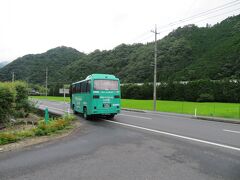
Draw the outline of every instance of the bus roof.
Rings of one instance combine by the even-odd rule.
[[[72,83],[73,84],[79,83],[86,80],[93,79],[107,79],[120,80],[113,75],[109,74],[92,74],[88,76],[87,75],[86,79],[76,82]]]
[[[86,77],[88,78],[85,79],[109,79],[107,78],[112,79],[117,79],[114,75],[108,74],[92,74]]]

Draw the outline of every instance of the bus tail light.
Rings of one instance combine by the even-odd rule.
[[[120,96],[119,95],[115,95],[114,98],[120,98]]]

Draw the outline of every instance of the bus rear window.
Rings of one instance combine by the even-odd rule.
[[[94,80],[94,90],[118,90],[118,81],[116,80]]]

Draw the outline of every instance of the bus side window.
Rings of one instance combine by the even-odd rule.
[[[80,84],[81,83],[77,84],[77,92],[80,93]]]
[[[83,81],[82,84],[82,93],[86,93],[86,81]]]
[[[74,84],[72,88],[72,93],[76,93],[76,85]]]
[[[82,84],[83,85],[82,81],[80,84],[80,93],[82,93],[83,88]]]
[[[90,93],[91,85],[91,81],[89,79],[87,82],[87,86],[86,89],[87,87],[86,92],[89,93]]]
[[[76,84],[76,93],[78,93],[78,88],[79,90],[78,85],[78,84]]]
[[[69,95],[71,99],[72,97],[72,85],[70,85],[69,91]]]

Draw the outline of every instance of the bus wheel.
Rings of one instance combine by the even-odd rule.
[[[76,114],[77,114],[77,111],[75,109],[75,105],[73,105],[72,110],[73,108],[73,113]]]
[[[91,116],[87,115],[87,108],[85,106],[83,110],[83,115],[84,119],[88,120],[90,117]]]
[[[109,115],[107,115],[106,118],[110,120],[112,120],[113,119],[115,115],[113,114]]]

